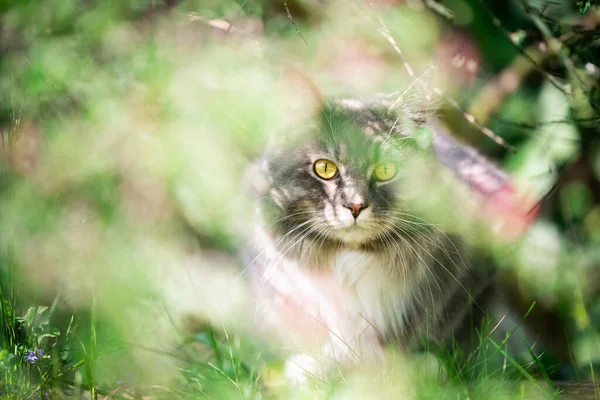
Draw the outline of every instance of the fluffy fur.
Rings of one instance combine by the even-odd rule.
[[[352,99],[329,101],[320,100],[318,111],[309,122],[273,142],[260,167],[265,184],[260,204],[260,219],[253,236],[253,251],[247,262],[254,285],[263,327],[273,328],[296,350],[306,352],[290,357],[285,371],[294,381],[312,375],[322,376],[337,365],[376,361],[384,357],[382,344],[393,342],[406,349],[421,348],[427,343],[440,343],[461,335],[468,314],[483,314],[479,299],[494,278],[491,269],[474,265],[474,258],[459,238],[448,235],[413,213],[409,205],[428,192],[414,192],[406,183],[410,161],[428,154],[410,139],[410,133],[426,123],[422,114],[390,111],[392,102],[384,98],[368,101]],[[396,163],[398,174],[391,181],[379,182],[373,177],[374,166],[383,161]],[[314,164],[317,159],[331,160],[338,166],[338,176],[325,181],[315,173]],[[356,219],[346,205],[350,203],[366,204]]]

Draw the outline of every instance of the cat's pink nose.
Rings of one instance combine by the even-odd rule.
[[[359,215],[362,210],[368,207],[367,205],[360,203],[350,203],[348,204],[344,204],[344,207],[348,209],[352,212],[353,217],[356,219]]]

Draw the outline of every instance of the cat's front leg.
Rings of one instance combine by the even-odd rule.
[[[287,361],[285,367],[285,376],[293,383],[303,383],[312,378],[323,379],[333,371],[342,370],[352,365],[371,364],[383,358],[383,351],[378,332],[364,316],[353,295],[338,280],[331,272],[317,271],[307,268],[299,268],[295,263],[273,262],[262,274],[263,279],[258,293],[264,322],[274,328],[279,338],[296,352]]]
[[[358,365],[363,365],[371,366],[384,361],[384,349],[378,333],[375,328],[358,313],[354,315],[346,315],[345,321],[328,321],[329,334],[327,342],[322,345],[316,354],[303,353],[295,354],[286,361],[285,368],[285,376],[293,384],[304,384],[311,379],[323,380],[335,373],[340,373],[347,368]]]

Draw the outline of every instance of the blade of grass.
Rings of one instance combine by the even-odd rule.
[[[213,328],[209,325],[207,328],[207,332],[211,347],[215,356],[217,362],[219,366],[223,367],[223,357],[219,348],[219,345]]]
[[[519,362],[509,355],[508,352],[503,349],[501,344],[497,344],[494,340],[490,338],[489,341],[494,347],[496,347],[497,351],[501,353],[510,364],[518,370],[521,374],[524,377],[534,385],[538,390],[542,391],[543,389],[539,384],[537,380],[525,369],[521,366]]]
[[[595,377],[593,363],[591,359],[590,362],[590,368],[592,381],[594,388],[595,399],[598,400],[600,400],[600,385],[597,385],[596,382]]]
[[[91,320],[90,333],[90,345],[89,362],[85,364],[86,376],[91,399],[96,400],[97,398],[97,394],[95,389],[94,376],[95,365],[96,355],[96,348],[97,334],[96,330],[97,316],[97,306],[95,292],[93,292],[92,295]]]

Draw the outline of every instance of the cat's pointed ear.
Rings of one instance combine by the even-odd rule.
[[[321,91],[311,78],[298,68],[290,67],[286,67],[282,69],[280,76],[280,86],[285,95],[290,101],[290,106],[295,113],[303,113],[311,114],[319,110],[324,101],[324,97]]]

